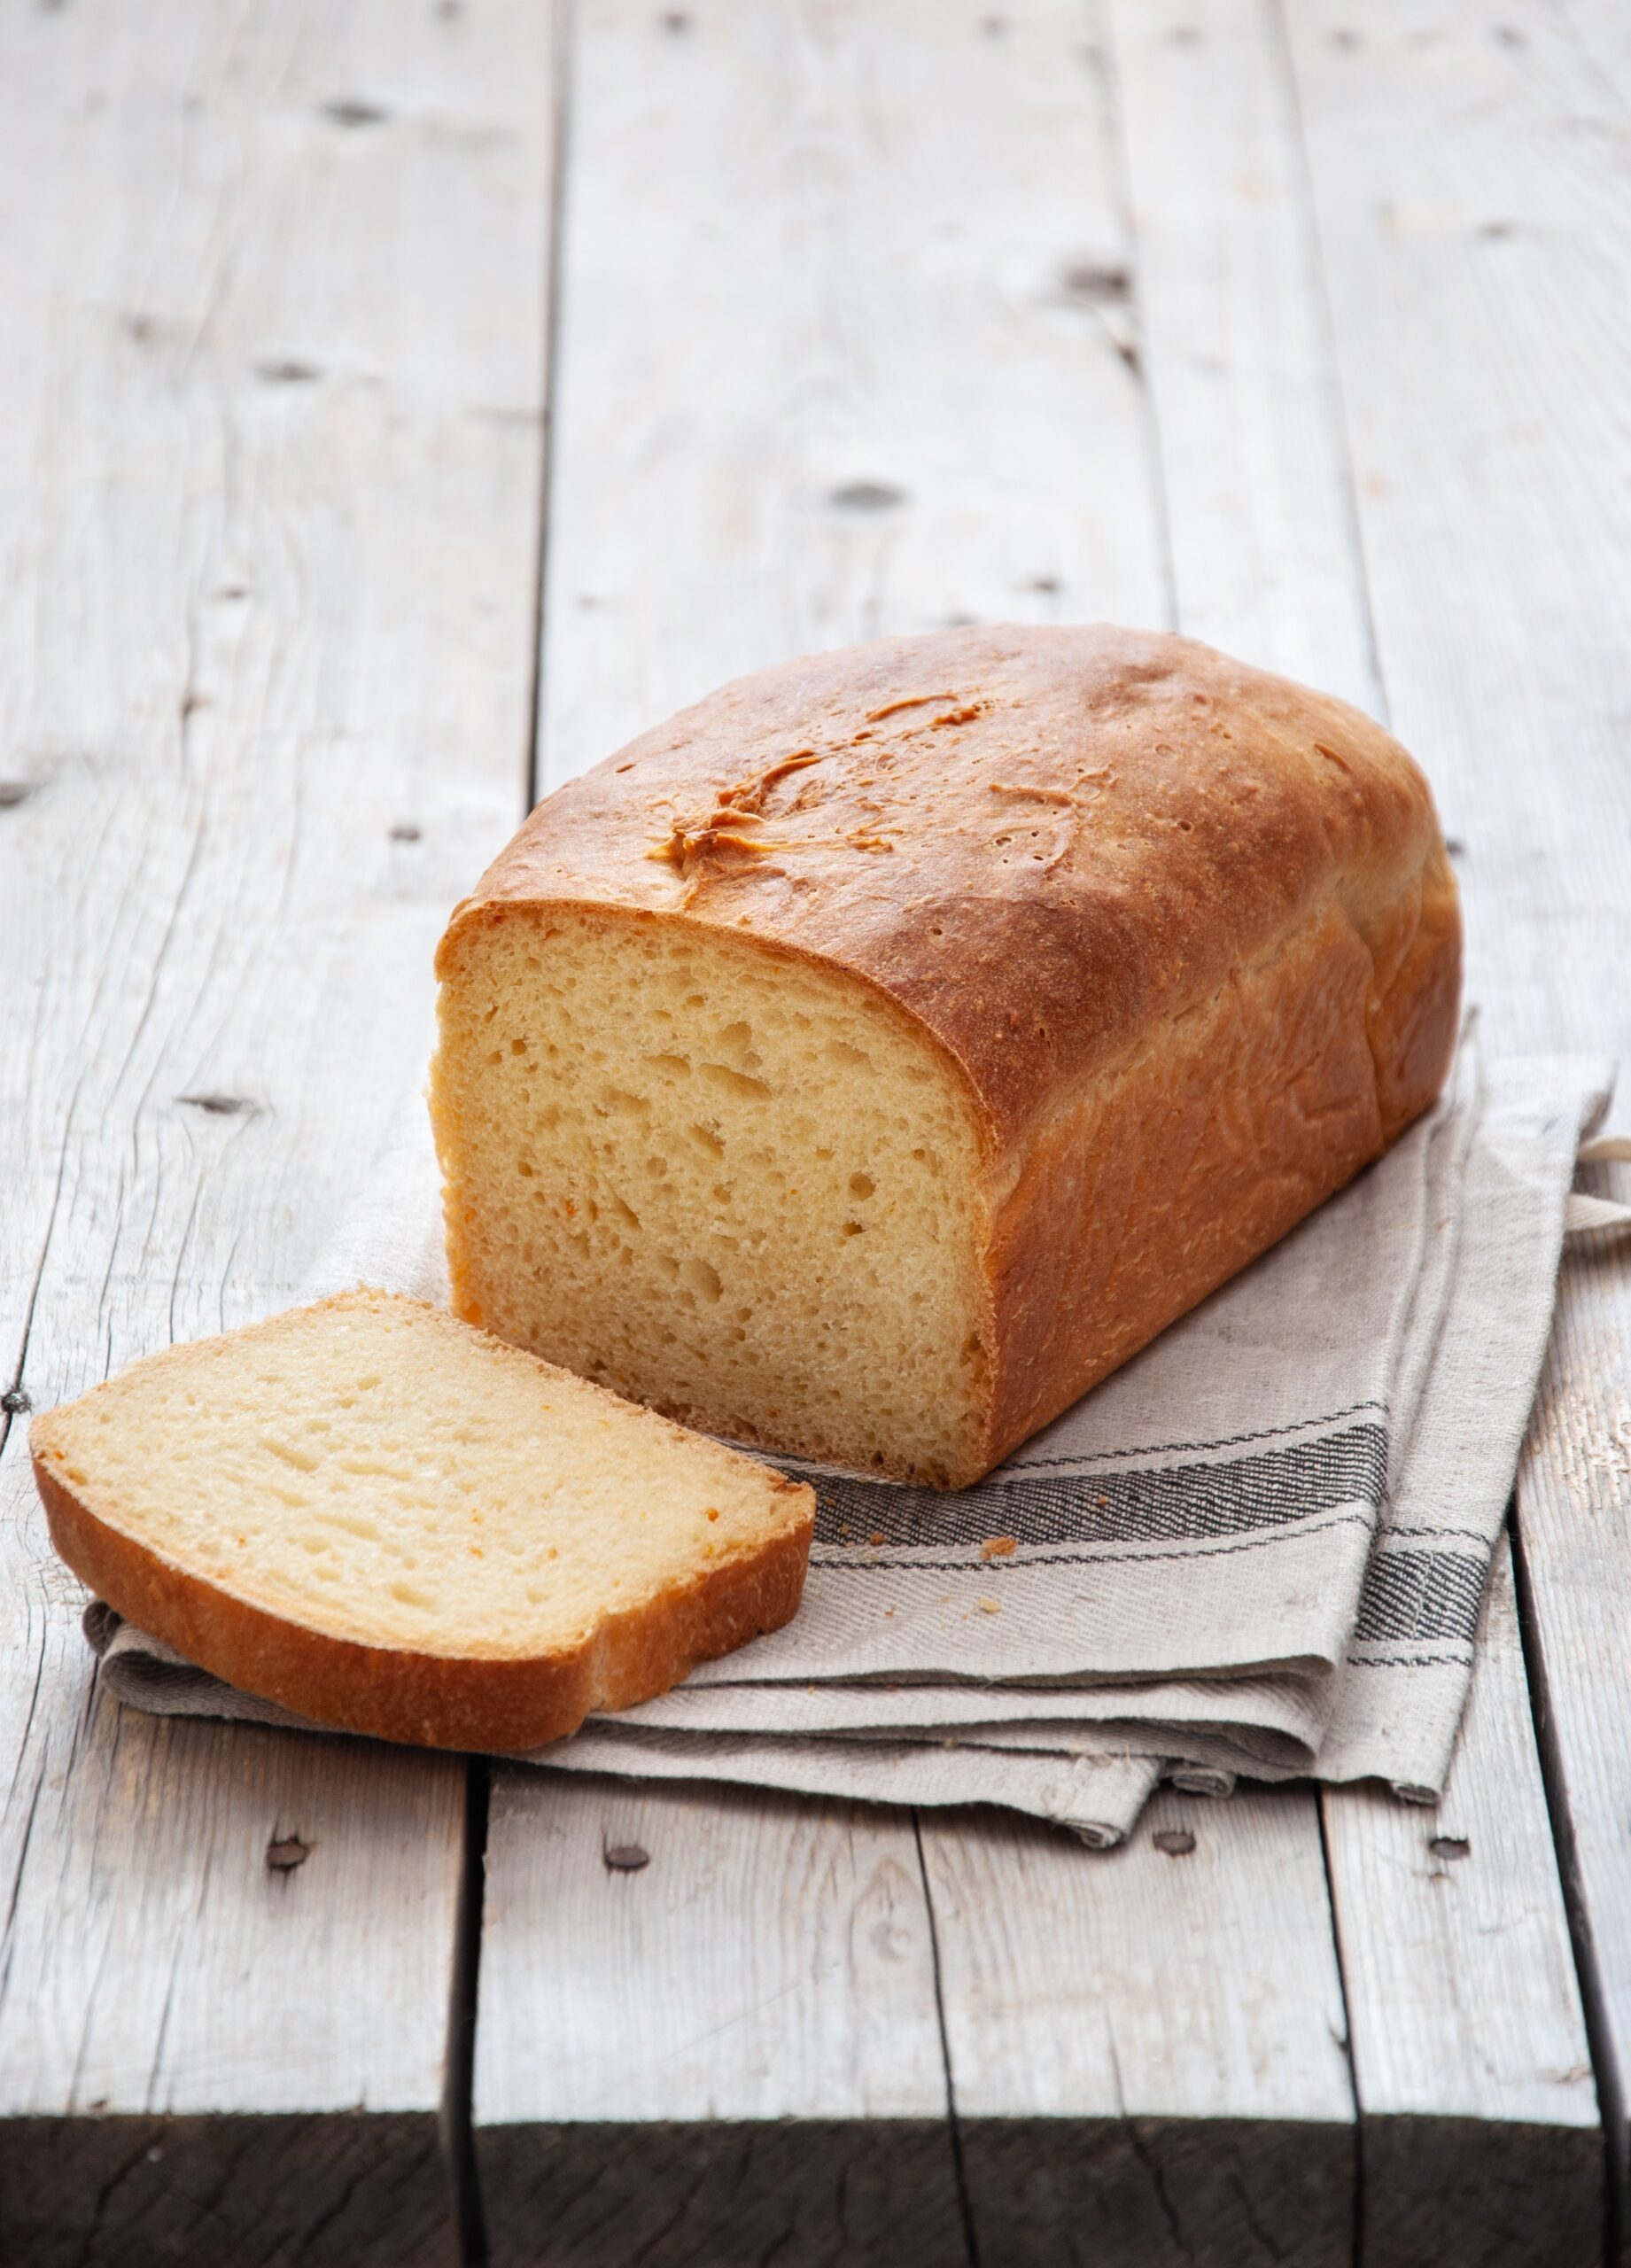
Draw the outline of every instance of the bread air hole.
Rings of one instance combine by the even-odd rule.
[[[701,1074],[714,1085],[737,1096],[768,1101],[772,1097],[772,1088],[760,1079],[725,1064],[712,1061],[703,1061],[698,1067]]]
[[[721,1280],[716,1270],[700,1257],[694,1255],[686,1261],[681,1270],[681,1276],[687,1287],[711,1303],[718,1301],[721,1295]]]

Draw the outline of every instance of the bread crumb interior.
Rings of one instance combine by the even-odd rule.
[[[236,1596],[332,1635],[433,1653],[493,1658],[541,1655],[579,1643],[612,1612],[640,1605],[705,1575],[799,1524],[804,1502],[755,1464],[516,1353],[425,1307],[381,1293],[358,1293],[143,1362],[45,1422],[52,1467],[102,1520]]]
[[[520,905],[454,931],[444,949],[440,1045],[433,1088],[456,1306],[504,1338],[708,1431],[850,1465],[941,1482],[975,1463],[985,1372],[978,1301],[980,1161],[972,1107],[943,1055],[862,986],[707,929]]]

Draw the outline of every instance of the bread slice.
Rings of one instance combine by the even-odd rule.
[[[503,1337],[715,1434],[937,1487],[968,1483],[1301,1219],[1390,1144],[1439,1091],[1456,1032],[1461,943],[1456,889],[1425,782],[1402,748],[1356,711],[1179,638],[1110,629],[987,627],[898,639],[788,664],[727,687],[546,798],[450,923],[440,947],[440,1043],[432,1086],[455,1309]]]
[[[229,1683],[335,1727],[431,1747],[518,1751],[571,1733],[591,1710],[624,1708],[664,1691],[695,1666],[790,1619],[801,1596],[815,1511],[812,1490],[415,1301],[358,1290],[225,1336],[162,1351],[33,1423],[30,1450],[57,1551],[115,1610]]]

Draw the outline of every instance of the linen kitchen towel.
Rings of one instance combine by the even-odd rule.
[[[1402,1795],[1430,1799],[1442,1789],[1471,1675],[1480,1606],[1544,1349],[1578,1148],[1606,1107],[1612,1067],[1582,1059],[1529,1058],[1483,1065],[1468,1037],[1441,1104],[1354,1184],[973,1487],[952,1495],[856,1478],[787,1457],[771,1460],[816,1487],[820,1507],[804,1607],[790,1626],[702,1669],[661,1699],[589,1723],[531,1760],[557,1768],[740,1783],[910,1804],[997,1803],[1060,1822],[1097,1845],[1120,1841],[1161,1777],[1223,1795],[1236,1777],[1384,1778]],[[422,1110],[400,1128],[361,1208],[307,1289],[313,1298],[361,1282],[446,1301],[437,1173]],[[219,1682],[96,1605],[86,1622],[113,1693],[148,1709],[299,1722]],[[1617,1208],[1574,1199],[1582,1226],[1609,1226]]]

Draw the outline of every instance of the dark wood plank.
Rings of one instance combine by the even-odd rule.
[[[27,2268],[445,2268],[458,2259],[447,2218],[445,2176],[435,2118],[426,2112],[370,2116],[359,2111],[346,2118],[330,2114],[45,2117],[11,2120],[0,2128],[0,2182],[8,2260]]]
[[[1604,2246],[1604,2143],[1601,2130],[1561,2128],[1557,2124],[1449,2117],[1441,2112],[1430,2117],[1379,2116],[1365,2122],[1363,2257],[1367,2268],[1416,2268],[1420,2262],[1469,2264],[1469,2268],[1597,2268]]]
[[[966,2120],[959,2126],[971,2193],[978,2201],[975,2230],[981,2260],[1012,2268],[1343,2268],[1351,2260],[1355,2147],[1351,2124],[1130,2117],[1088,2122],[1039,2119]]]
[[[968,2258],[953,2179],[951,2136],[944,2120],[800,2118],[796,2120],[532,2124],[481,2127],[479,2150],[493,2260],[519,2268],[960,2268]]]

